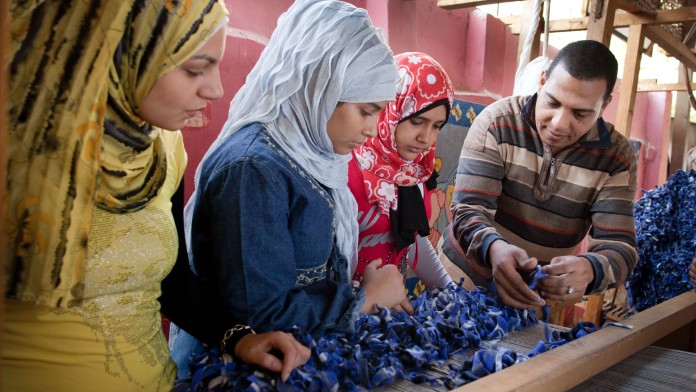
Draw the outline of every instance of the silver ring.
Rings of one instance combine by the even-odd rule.
[[[572,286],[568,285],[570,286],[567,286],[566,290],[566,294],[572,294],[574,290]]]

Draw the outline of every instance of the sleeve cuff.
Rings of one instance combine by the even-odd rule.
[[[484,236],[481,247],[481,253],[479,256],[481,261],[486,267],[491,268],[491,264],[489,258],[489,250],[492,243],[497,240],[504,240],[507,244],[507,241],[497,233],[491,233]]]
[[[255,334],[255,332],[251,327],[242,324],[238,324],[231,328],[226,331],[220,345],[221,350],[226,353],[235,358],[234,351],[236,346],[239,341],[245,336],[249,334]]]
[[[336,326],[337,331],[343,332],[351,334],[355,332],[355,325],[357,324],[358,318],[360,314],[360,310],[365,302],[366,296],[364,289],[360,288],[354,288],[353,291],[355,298],[348,309],[345,314],[341,317]]]
[[[584,258],[590,261],[594,273],[594,277],[593,281],[589,283],[585,291],[585,295],[588,295],[592,293],[597,290],[601,283],[604,279],[603,269],[601,263],[593,256],[587,254],[579,255],[579,256]]]

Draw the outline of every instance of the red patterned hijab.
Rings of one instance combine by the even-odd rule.
[[[435,143],[428,151],[421,154],[411,162],[405,161],[397,152],[394,134],[399,123],[442,104],[446,106],[447,117],[452,106],[454,94],[452,83],[441,65],[428,55],[420,52],[407,52],[395,56],[400,78],[397,87],[396,101],[392,102],[380,113],[377,137],[367,139],[366,143],[356,149],[355,154],[362,171],[368,199],[371,203],[378,203],[382,213],[389,215],[389,209],[398,210],[398,187],[408,187],[423,183],[430,178],[434,170],[435,154]]]

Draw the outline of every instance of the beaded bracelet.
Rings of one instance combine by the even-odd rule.
[[[256,334],[256,332],[249,326],[241,324],[237,324],[231,328],[226,331],[220,345],[221,350],[226,353],[234,357],[234,350],[238,342],[245,336],[249,334]]]

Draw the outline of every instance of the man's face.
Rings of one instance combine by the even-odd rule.
[[[535,123],[542,141],[551,148],[551,152],[555,155],[565,148],[576,143],[582,136],[590,130],[611,100],[611,96],[604,101],[606,83],[605,79],[579,80],[570,75],[565,69],[562,63],[554,68],[550,78],[543,72],[538,89],[538,97],[535,108]]]

